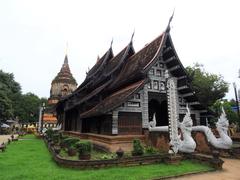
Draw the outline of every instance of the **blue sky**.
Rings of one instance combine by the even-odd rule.
[[[185,0],[180,1],[148,0],[115,0],[117,1],[103,0],[99,1],[95,0],[82,1],[72,0],[34,0],[9,0],[0,2],[0,68],[7,72],[11,72],[15,74],[15,78],[22,86],[23,93],[32,92],[42,97],[49,97],[50,86],[52,80],[60,70],[65,56],[66,42],[68,42],[68,50],[69,62],[72,73],[79,85],[84,80],[87,69],[91,67],[96,61],[98,55],[103,55],[110,45],[111,41],[113,37],[113,48],[115,55],[129,42],[132,34],[135,28],[135,34],[133,43],[136,51],[142,48],[146,44],[162,33],[165,28],[174,8],[175,8],[175,14],[171,26],[171,34],[178,54],[184,66],[192,65],[196,62],[203,64],[208,72],[220,74],[230,83],[230,91],[226,97],[230,99],[234,97],[232,82],[236,82],[238,87],[240,87],[240,80],[238,77],[238,71],[240,67],[240,50],[239,46],[240,38],[240,25],[239,21],[240,13],[239,9],[240,2],[231,0],[214,0],[210,1],[204,0],[189,1]]]

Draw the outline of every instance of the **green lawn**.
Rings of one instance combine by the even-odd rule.
[[[46,147],[43,141],[32,136],[27,135],[24,140],[20,140],[16,142],[12,142],[11,144],[7,146],[6,152],[0,152],[0,180],[15,179],[13,180],[42,179],[46,180],[49,179],[65,179],[69,180],[73,179],[77,179],[86,180],[84,179],[92,180],[96,179],[97,180],[109,179],[120,180],[151,179],[153,178],[180,174],[188,172],[197,172],[212,169],[209,167],[201,164],[188,161],[184,161],[179,165],[172,165],[160,164],[140,166],[126,167],[117,167],[104,169],[94,170],[81,170],[65,168],[62,168],[56,165]]]

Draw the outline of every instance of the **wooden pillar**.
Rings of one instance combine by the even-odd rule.
[[[195,113],[196,121],[196,125],[200,125],[200,113],[198,112]]]
[[[78,109],[77,111],[77,131],[81,133],[82,131],[82,119],[80,117],[80,113]]]
[[[117,135],[118,133],[118,111],[113,111],[112,114],[112,133],[113,135]]]
[[[66,124],[66,118],[65,120],[66,117],[65,112],[64,110],[62,117],[63,118],[62,121],[62,128],[65,132],[66,128],[65,130]]]

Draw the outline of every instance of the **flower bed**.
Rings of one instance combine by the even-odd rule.
[[[216,169],[221,169],[223,162],[222,160],[218,159],[217,160],[212,157],[208,156],[203,156],[186,154],[188,155],[183,154],[179,159],[178,155],[177,158],[173,158],[173,156],[168,154],[154,154],[138,156],[131,156],[131,152],[130,154],[125,154],[125,156],[121,158],[117,158],[116,156],[112,156],[112,154],[107,155],[107,154],[103,153],[101,154],[97,154],[100,155],[101,159],[99,159],[94,156],[92,156],[96,158],[90,160],[78,160],[78,156],[74,156],[69,158],[66,153],[58,154],[54,151],[54,146],[51,145],[45,140],[46,145],[48,145],[48,148],[52,155],[56,163],[60,166],[74,168],[82,169],[110,167],[123,166],[131,166],[140,165],[153,164],[163,162],[171,163],[175,164],[176,160],[189,159],[197,161],[202,163],[209,164]],[[106,159],[105,160],[104,155],[106,155]]]

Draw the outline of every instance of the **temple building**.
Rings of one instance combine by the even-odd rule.
[[[59,122],[63,124],[63,130],[68,131],[72,131],[80,133],[91,133],[105,135],[142,135],[148,130],[149,124],[155,114],[157,126],[167,126],[169,123],[169,104],[167,96],[167,88],[166,84],[168,77],[175,77],[177,84],[177,91],[178,99],[175,100],[178,105],[179,120],[182,120],[186,110],[186,104],[188,104],[191,110],[191,115],[194,125],[199,125],[201,121],[205,121],[207,111],[199,102],[191,86],[191,81],[186,72],[175,50],[170,33],[170,26],[168,25],[165,31],[139,51],[135,52],[132,41],[132,39],[118,54],[114,55],[111,46],[105,53],[88,72],[84,81],[72,94],[60,100],[57,105],[57,114]],[[58,93],[63,92],[64,88],[56,90],[52,88],[51,92],[57,91]]]
[[[64,97],[65,97],[71,94],[77,87],[77,83],[72,74],[70,70],[68,62],[68,57],[66,53],[64,60],[64,62],[59,73],[57,75],[53,80],[51,84],[50,97],[49,96],[47,107],[43,116],[43,121],[45,125],[46,126],[50,126],[52,127],[56,125],[57,124],[56,111],[55,107],[58,101]]]

